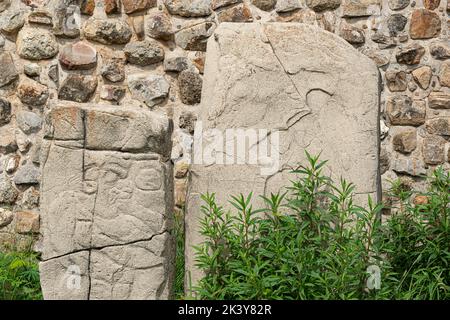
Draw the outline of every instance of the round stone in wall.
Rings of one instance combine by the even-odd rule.
[[[307,6],[317,12],[319,12],[327,10],[333,10],[337,8],[341,5],[341,0],[306,0],[306,2]]]
[[[59,91],[58,98],[62,100],[73,101],[81,103],[85,103],[89,101],[95,92],[97,87],[98,82],[96,77],[92,76],[87,76],[76,74],[70,74],[63,82]]]
[[[203,80],[199,74],[193,71],[189,70],[184,70],[179,74],[178,80],[180,91],[180,97],[183,103],[190,105],[196,104],[201,102],[201,96]]]
[[[53,58],[57,54],[59,50],[58,44],[54,35],[53,35],[48,31],[42,29],[30,28],[26,28],[28,29],[23,29],[19,32],[17,40],[17,50],[20,56],[25,59],[34,60],[41,60]]]
[[[265,11],[269,11],[273,9],[274,9],[277,0],[252,0],[251,3],[258,8]]]
[[[37,132],[41,129],[42,120],[41,120],[40,116],[33,112],[27,111],[20,111],[16,116],[16,122],[18,126],[24,133],[28,134],[32,133]]]
[[[113,19],[104,20],[95,18],[91,18],[85,23],[83,31],[86,39],[104,44],[125,44],[129,42],[132,36],[132,32],[130,27],[125,21],[119,20],[111,20]]]
[[[178,15],[184,17],[196,17],[207,16],[211,14],[211,0],[164,0],[164,3],[170,13],[174,15]],[[270,0],[275,1],[277,0]]]
[[[86,70],[91,69],[95,67],[97,62],[97,52],[95,48],[86,42],[81,41],[79,42],[65,45],[61,50],[59,58],[61,65],[70,70]]]
[[[145,66],[160,62],[164,60],[164,50],[162,46],[158,42],[154,40],[147,40],[143,41],[132,42],[126,45],[124,49],[125,54],[128,62],[135,65]]]
[[[150,75],[144,74],[133,74],[128,77],[128,86],[133,98],[139,101],[144,102],[147,106],[152,107],[164,101],[168,95],[170,87],[169,83],[164,76],[151,74]]]
[[[5,99],[0,97],[0,126],[10,122],[11,117],[11,105],[9,101]]]
[[[27,104],[33,106],[42,106],[47,102],[49,94],[48,92],[48,88],[38,82],[28,78],[24,78],[21,82],[18,87],[17,94],[22,103]]]

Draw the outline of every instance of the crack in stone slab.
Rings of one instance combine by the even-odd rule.
[[[119,247],[131,245],[142,242],[147,242],[153,240],[154,237],[163,235],[170,232],[169,230],[165,230],[163,231],[155,234],[150,237],[149,238],[136,240],[125,243],[108,245],[96,247],[92,247],[71,251],[71,252],[56,256],[47,259],[43,259],[41,258],[40,262],[45,262],[57,259],[81,252],[85,252],[95,250],[102,250],[106,248],[115,247]]]

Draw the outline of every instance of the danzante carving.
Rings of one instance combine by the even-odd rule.
[[[42,169],[43,173],[41,209],[42,215],[43,251],[40,267],[42,287],[45,299],[164,299],[170,296],[173,268],[174,251],[172,247],[173,242],[168,231],[173,205],[172,166],[169,160],[171,131],[172,127],[167,117],[144,109],[106,106],[79,106],[72,104],[52,109],[46,116],[45,138],[42,153]]]
[[[194,284],[201,276],[195,268],[195,256],[192,246],[199,244],[200,197],[201,193],[215,192],[220,203],[225,205],[230,194],[249,193],[270,195],[289,183],[290,171],[303,161],[305,148],[315,155],[322,151],[322,159],[329,159],[330,175],[337,180],[341,177],[356,183],[361,199],[367,199],[367,194],[377,197],[378,190],[378,166],[379,74],[375,64],[338,36],[308,25],[284,23],[241,24],[237,23],[223,23],[215,31],[208,43],[201,105],[198,118],[205,133],[212,128],[226,136],[228,128],[267,129],[266,136],[260,137],[248,149],[256,148],[277,133],[280,139],[269,143],[279,155],[279,162],[274,171],[268,175],[261,174],[261,164],[220,164],[220,159],[214,164],[197,161],[192,167],[187,203],[186,224],[186,257],[187,275]],[[194,144],[194,155],[202,159],[201,152],[211,152],[211,141],[206,138],[200,143]],[[217,157],[230,156],[229,151],[216,153]],[[268,158],[276,159],[276,154]],[[233,156],[244,157],[239,154]]]

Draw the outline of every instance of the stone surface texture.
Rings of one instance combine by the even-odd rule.
[[[202,98],[198,120],[202,122],[203,130],[216,129],[224,135],[227,128],[268,129],[266,135],[257,137],[259,142],[270,140],[273,132],[278,132],[280,157],[278,166],[273,163],[275,170],[267,175],[261,172],[261,166],[232,164],[206,164],[195,160],[191,167],[191,177],[187,201],[186,240],[190,245],[197,245],[202,240],[198,233],[201,201],[200,195],[207,192],[216,192],[218,202],[224,205],[229,194],[249,193],[269,195],[289,183],[289,170],[305,160],[304,150],[317,154],[322,151],[322,157],[330,160],[328,170],[335,179],[341,176],[356,183],[361,202],[369,194],[376,197],[378,193],[378,149],[379,79],[376,64],[339,37],[314,27],[292,23],[241,24],[227,23],[219,26],[208,43]],[[194,284],[199,278],[199,273],[194,267],[194,255],[192,249],[186,248],[187,271],[191,272]],[[201,150],[210,150],[210,140],[205,137],[204,142],[194,145],[194,159],[197,155],[206,156]],[[345,139],[350,136],[359,139]],[[259,144],[255,140],[252,145]]]
[[[167,161],[170,150],[170,126],[168,118],[161,114],[138,108],[112,107],[89,105],[85,107],[70,104],[56,107],[47,113],[44,140],[45,156],[41,161],[43,180],[41,188],[41,211],[43,242],[41,269],[43,295],[47,299],[168,299],[171,293],[173,248],[169,229],[172,206],[172,165]],[[84,271],[80,274],[82,286],[77,289],[67,286],[67,276],[71,262],[76,270]]]

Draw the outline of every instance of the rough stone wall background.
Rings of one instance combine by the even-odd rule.
[[[246,22],[273,21],[300,22],[318,26],[341,36],[378,64],[382,78],[382,131],[381,166],[384,180],[400,177],[407,186],[424,187],[423,180],[418,176],[443,163],[448,169],[450,158],[450,63],[449,24],[450,2],[445,0],[150,0],[0,0],[0,243],[15,243],[20,246],[26,245],[30,236],[39,237],[39,199],[40,165],[39,154],[43,113],[63,100],[87,103],[139,106],[166,113],[174,120],[172,160],[175,164],[175,201],[178,209],[184,206],[189,154],[198,104],[201,99],[202,78],[206,41],[220,22]]]

